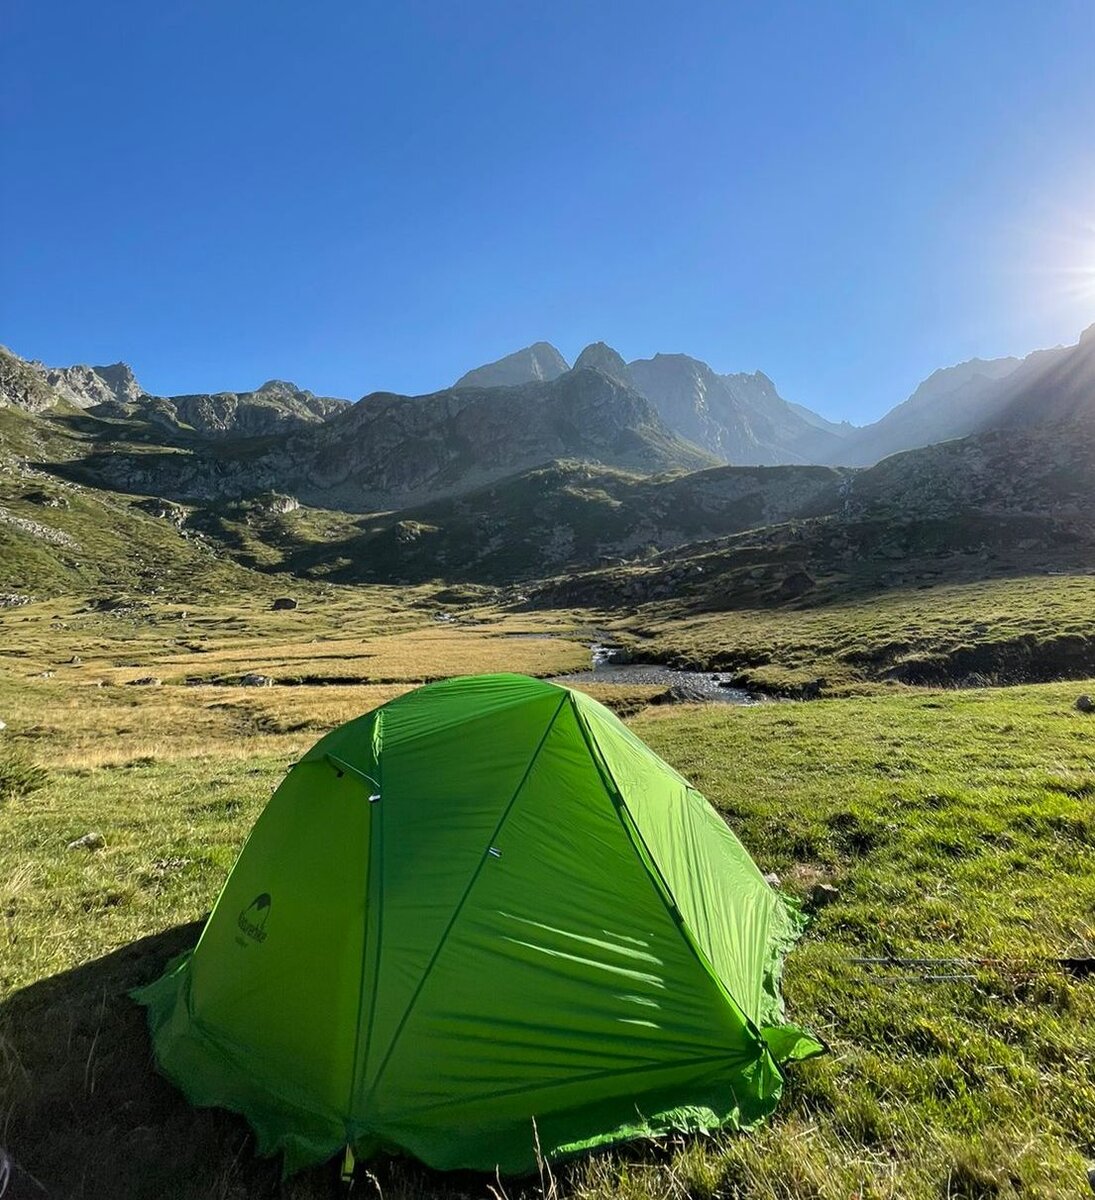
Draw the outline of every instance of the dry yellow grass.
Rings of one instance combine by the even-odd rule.
[[[299,752],[327,730],[427,680],[460,674],[509,670],[544,677],[584,668],[589,662],[588,636],[577,627],[573,614],[513,615],[484,610],[454,621],[438,621],[432,609],[399,608],[388,589],[359,589],[351,600],[337,594],[328,603],[290,612],[272,612],[267,603],[243,597],[237,609],[211,605],[181,612],[177,605],[151,605],[120,616],[90,611],[81,600],[52,601],[0,613],[0,717],[32,743],[47,748],[50,762],[58,766],[85,767],[222,754],[233,758]],[[240,687],[240,678],[250,672],[270,677],[274,687]],[[158,679],[160,685],[135,685],[142,678]]]

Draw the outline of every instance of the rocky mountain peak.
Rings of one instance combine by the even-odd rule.
[[[598,341],[585,347],[574,363],[575,370],[587,367],[594,368],[625,384],[631,385],[630,373],[624,359],[617,351],[602,341]]]
[[[676,431],[727,461],[741,465],[769,465],[818,461],[841,437],[843,430],[799,405],[790,404],[779,395],[772,381],[761,372],[719,375],[706,363],[687,355],[658,353],[652,359],[636,360],[628,365],[633,385],[656,405],[663,420]]]
[[[48,386],[60,396],[81,408],[89,408],[101,404],[113,402],[124,404],[133,403],[146,394],[129,365],[123,362],[108,365],[92,366],[80,364],[66,367],[50,367],[38,362],[30,362],[29,366],[40,374]]]
[[[275,379],[269,379],[254,391],[256,395],[264,395],[294,396],[300,394],[307,394],[302,388],[290,381]]]
[[[559,351],[549,343],[541,341],[465,373],[455,384],[454,388],[499,387],[518,386],[527,383],[552,381],[569,370],[569,364]]]

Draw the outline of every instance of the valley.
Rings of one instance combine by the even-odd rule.
[[[625,715],[634,730],[703,789],[779,887],[808,905],[819,882],[833,893],[785,970],[790,1013],[825,1038],[830,1054],[791,1070],[789,1093],[774,1120],[752,1133],[634,1148],[556,1167],[544,1182],[436,1175],[397,1158],[369,1166],[377,1194],[408,1199],[508,1196],[513,1200],[752,1196],[795,1197],[990,1195],[1079,1196],[1095,1123],[1095,992],[1056,962],[1092,956],[1095,894],[1091,716],[1076,710],[1077,683],[938,689],[891,682],[848,685],[840,698],[788,703],[650,705],[664,687],[579,684]],[[250,827],[287,768],[327,729],[432,677],[504,668],[548,677],[584,669],[602,612],[579,609],[516,610],[465,596],[440,608],[437,590],[295,584],[296,609],[274,609],[279,592],[260,576],[254,591],[171,590],[111,607],[65,596],[0,610],[0,828],[0,904],[5,942],[0,962],[0,1083],[7,1139],[52,1195],[317,1198],[328,1195],[328,1174],[310,1170],[282,1184],[276,1164],[254,1157],[246,1124],[229,1113],[194,1109],[150,1068],[142,1014],[125,996],[193,942]],[[897,635],[939,645],[977,637],[976,626],[1086,630],[1092,609],[1089,579],[1043,578],[956,587],[930,609],[912,592],[882,602],[726,625],[621,624],[617,634],[645,645],[762,646],[786,668],[838,659],[844,646],[887,646]]]
[[[873,456],[883,435],[842,426],[784,401],[760,373],[726,376],[678,354],[626,363],[605,345],[587,347],[573,368],[545,342],[468,373],[453,388],[418,398],[375,393],[352,405],[273,380],[252,392],[150,398],[126,368],[46,368],[0,354],[0,913],[0,1122],[21,1163],[61,1197],[322,1197],[331,1181],[318,1169],[282,1182],[234,1115],[192,1108],[150,1068],[142,1015],[125,995],[193,943],[255,818],[289,766],[332,727],[432,679],[498,670],[562,679],[602,700],[714,802],[764,871],[813,917],[783,981],[791,1015],[826,1039],[829,1055],[791,1068],[785,1100],[772,1122],[749,1133],[625,1148],[519,1182],[434,1174],[397,1158],[370,1165],[365,1195],[523,1200],[694,1200],[1080,1196],[1095,1143],[1095,996],[1090,979],[1060,967],[1095,956],[1095,719],[1077,700],[1095,689],[1095,429],[1087,382],[1095,347],[1089,333],[1076,348],[938,379],[906,404],[949,412],[950,438]],[[613,682],[588,671],[593,644],[612,644],[620,666],[654,665]],[[949,384],[980,397],[960,429]],[[711,703],[720,691],[751,703]]]

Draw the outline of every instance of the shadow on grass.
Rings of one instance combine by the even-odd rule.
[[[113,1200],[133,1198],[262,1197],[280,1195],[277,1165],[255,1157],[245,1122],[221,1111],[193,1109],[173,1086],[155,1071],[143,1010],[127,996],[129,989],[157,978],[168,960],[195,944],[203,923],[195,921],[140,940],[111,954],[35,984],[11,996],[0,1007],[0,1132],[12,1156],[47,1188],[50,1197]]]
[[[340,1195],[335,1163],[280,1180],[280,1160],[256,1158],[250,1129],[242,1118],[221,1109],[196,1109],[156,1070],[143,1010],[127,992],[158,977],[170,959],[195,945],[204,923],[198,920],[139,940],[111,954],[27,987],[0,1004],[0,1142],[24,1170],[43,1184],[50,1200],[323,1200]],[[368,1200],[476,1200],[498,1195],[490,1177],[467,1172],[437,1173],[406,1159],[384,1159],[361,1168],[352,1195]],[[533,1179],[505,1186],[508,1200],[527,1200],[544,1195]]]

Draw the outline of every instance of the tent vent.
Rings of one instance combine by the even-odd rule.
[[[501,852],[499,848],[491,846],[489,849],[488,853],[492,856],[496,858],[501,858]]]

